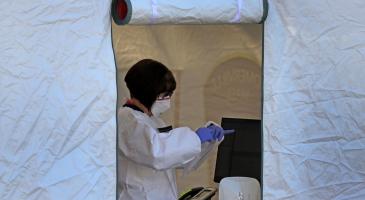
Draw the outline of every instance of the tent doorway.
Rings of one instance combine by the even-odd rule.
[[[261,119],[261,115],[262,47],[262,24],[224,25],[165,25],[143,26],[117,26],[113,23],[113,41],[118,73],[118,106],[122,105],[129,94],[124,82],[125,72],[137,61],[144,58],[151,58],[162,62],[172,70],[177,80],[177,88],[172,100],[172,109],[162,117],[175,127],[182,126],[188,126],[194,129],[203,125],[210,120],[220,123],[221,117],[227,117],[249,119]],[[184,178],[179,171],[177,175],[179,193],[194,187],[201,186],[218,186],[213,181],[216,156],[216,149],[205,163],[194,172]]]

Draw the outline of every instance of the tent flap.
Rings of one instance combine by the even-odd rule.
[[[115,67],[111,42],[110,17],[109,13],[110,1],[64,1],[60,0],[44,1],[40,0],[20,1],[2,0],[0,4],[0,149],[0,199],[33,200],[96,199],[114,200],[116,195],[115,184],[116,180],[115,167],[116,152],[115,148],[116,120],[116,99]]]
[[[365,67],[364,51],[365,41],[365,20],[363,13],[365,6],[365,2],[361,0],[339,1],[341,0],[325,1],[310,0],[301,2],[289,0],[278,1],[272,0],[270,4],[269,16],[265,22],[264,57],[264,108],[263,112],[264,150],[263,187],[264,199],[284,199],[288,200],[301,199],[319,199],[349,199],[358,200],[365,199],[365,133],[365,117],[364,113],[365,103]]]

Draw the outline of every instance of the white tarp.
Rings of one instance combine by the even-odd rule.
[[[116,90],[115,67],[111,43],[110,18],[110,1],[92,1],[84,0],[74,1],[54,0],[50,1],[38,0],[23,0],[19,1],[1,0],[0,5],[0,135],[0,199],[18,200],[77,199],[104,199],[115,199],[115,172],[116,154],[115,149],[116,119]]]
[[[208,24],[215,23],[213,24],[230,23],[259,23],[264,17],[266,11],[264,8],[264,4],[265,0],[199,0],[200,1],[194,0],[125,0],[129,8],[127,16],[122,22],[124,24],[128,23],[131,24]]]
[[[1,0],[0,5],[0,136],[0,199],[115,199],[115,72],[110,38],[109,1],[70,1],[52,0],[15,1]],[[364,0],[296,1],[289,0],[275,1],[271,0],[268,19],[265,24],[264,99],[264,168],[263,187],[264,199],[365,199],[365,114],[365,68],[365,36]],[[203,79],[196,74],[207,72],[203,67],[207,66],[210,74],[222,63],[238,56],[234,54],[225,56],[213,52],[211,64],[205,65],[201,58],[205,52],[198,54],[187,51],[181,59],[196,56],[183,63],[175,63],[171,58],[180,59],[181,55],[167,51],[163,53],[170,56],[162,61],[169,65],[175,65],[181,80],[190,80],[191,77],[199,82],[199,87],[204,88],[209,75]],[[192,90],[198,86],[190,81],[181,91],[181,105],[198,96],[195,106],[203,112],[190,113],[200,119],[193,121],[187,113],[178,113],[174,116],[194,127],[203,122],[209,114],[205,113],[204,89]],[[154,14],[146,14],[146,23],[157,22],[160,12],[155,0],[151,8]],[[237,15],[237,6],[230,16],[223,13],[224,19],[233,20]],[[183,75],[182,66],[189,66],[187,73],[190,77]],[[202,47],[209,41],[202,40]],[[139,54],[132,59],[143,57]],[[224,42],[215,45],[225,46]],[[193,65],[198,61],[204,64]],[[209,21],[197,21],[205,24]]]
[[[271,0],[269,4],[269,14],[265,23],[264,58],[264,116],[263,120],[264,128],[264,200],[282,199],[291,200],[330,200],[361,200],[365,199],[365,67],[365,20],[364,16],[365,0],[355,0],[343,1],[339,0],[325,1],[311,0],[303,1],[283,0],[279,1]]]

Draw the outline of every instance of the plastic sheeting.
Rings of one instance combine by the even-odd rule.
[[[0,131],[0,199],[32,200],[64,199],[115,199],[116,195],[115,189],[116,177],[115,171],[116,159],[115,144],[116,124],[116,90],[115,67],[111,43],[110,20],[110,1],[90,1],[86,0],[72,1],[54,0],[50,1],[36,0],[29,1],[25,0],[19,1],[1,0],[0,5]]]
[[[116,57],[118,68],[118,93],[119,105],[123,104],[123,98],[130,96],[123,80],[126,72],[134,63],[143,58],[152,58],[160,61],[172,70],[177,80],[177,88],[172,97],[172,106],[170,111],[164,114],[164,119],[175,127],[180,126],[188,126],[194,129],[204,125],[210,120],[220,123],[221,117],[231,117],[260,119],[261,101],[261,24],[244,24],[242,25],[207,25],[203,26],[189,25],[132,26],[113,26],[114,47],[116,52]],[[182,176],[179,171],[177,178],[179,192],[183,192],[198,186],[217,186],[213,181],[214,176],[216,152],[213,152],[206,162],[199,168],[188,176]]]
[[[266,17],[267,11],[266,6],[267,0],[226,0],[222,1],[216,0],[139,0],[124,0],[128,7],[126,17],[118,20],[117,15],[117,11],[113,14],[115,21],[119,24],[197,24],[204,24],[239,23],[260,23]]]
[[[365,36],[365,20],[364,16],[365,2],[361,0],[355,0],[343,1],[339,0],[325,1],[310,0],[306,1],[295,1],[289,0],[275,1],[269,1],[270,8],[268,17],[265,23],[264,58],[264,114],[263,118],[264,128],[264,199],[308,200],[341,199],[361,200],[365,199],[365,80]]]

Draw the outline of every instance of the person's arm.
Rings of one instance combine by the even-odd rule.
[[[178,167],[192,160],[201,153],[201,143],[199,138],[194,131],[186,127],[176,128],[166,133],[160,133],[152,127],[140,119],[135,118],[132,113],[126,112],[124,116],[122,115],[118,118],[123,120],[123,125],[119,127],[119,148],[125,156],[135,162],[152,168],[157,170],[161,170]]]
[[[216,139],[209,142],[204,142],[201,147],[201,153],[194,159],[190,161],[184,165],[179,167],[180,168],[184,169],[183,174],[185,175],[196,169],[210,156],[213,149],[218,148],[218,145],[223,141],[224,137],[224,135],[234,133],[234,130],[223,130],[217,123],[210,121],[206,123],[205,127],[209,127],[213,129],[212,134],[215,139],[216,137]]]
[[[203,162],[210,156],[211,156],[214,148],[217,148],[220,142],[218,141],[214,141],[212,142],[207,142],[202,144],[201,147],[201,153],[192,160],[188,162],[183,165],[179,166],[179,169],[183,169],[183,175],[186,175],[200,167]]]

